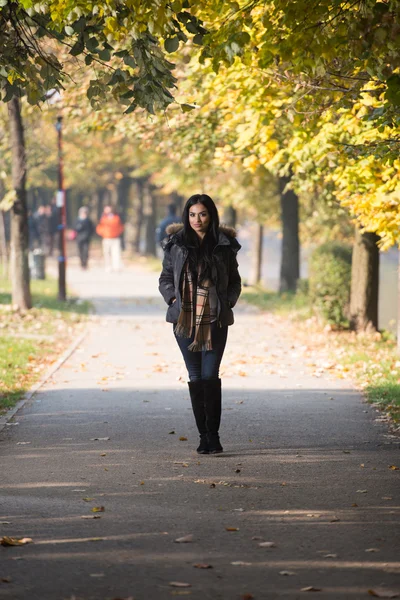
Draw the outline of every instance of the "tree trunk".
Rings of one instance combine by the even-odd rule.
[[[397,325],[397,349],[399,354],[400,352],[400,247],[398,250],[398,279],[397,294],[398,298],[397,303],[398,301]]]
[[[21,309],[28,309],[32,306],[30,290],[30,282],[28,260],[29,243],[27,201],[26,196],[26,161],[24,135],[19,99],[14,97],[8,104],[8,111],[10,126],[10,136],[12,156],[12,175],[13,187],[16,193],[16,198],[11,210],[11,247],[10,258],[12,289],[12,304],[17,306]]]
[[[262,224],[256,223],[255,225],[256,229],[254,233],[252,251],[252,264],[250,281],[250,285],[255,285],[259,284],[261,280],[262,264],[263,238],[264,228]]]
[[[363,234],[357,226],[356,228],[352,259],[352,273],[350,307],[350,328],[356,331],[376,330],[378,327],[378,301],[379,279],[379,250],[377,245],[379,238],[378,234],[367,232]]]
[[[299,233],[299,203],[297,194],[291,189],[284,191],[290,181],[290,177],[282,177],[279,182],[281,206],[282,238],[282,249],[280,275],[280,293],[288,291],[296,291],[297,284],[300,274],[300,256]]]
[[[149,184],[145,185],[144,206],[145,241],[144,254],[153,256],[157,256],[156,235],[156,203],[155,188]]]
[[[7,279],[8,277],[8,256],[6,235],[5,220],[5,215],[4,211],[0,210],[0,254],[1,258],[0,265],[0,275]]]

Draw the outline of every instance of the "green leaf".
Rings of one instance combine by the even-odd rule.
[[[175,52],[179,47],[179,38],[176,36],[171,38],[167,38],[164,43],[165,50],[169,53]]]
[[[91,52],[95,51],[99,44],[99,42],[97,38],[95,37],[90,37],[86,42],[86,48]]]
[[[70,26],[66,26],[64,27],[65,33],[69,36],[71,36],[75,34],[75,30]]]
[[[73,27],[75,31],[76,32],[80,32],[80,33],[85,29],[86,25],[86,18],[84,17],[80,17],[74,24],[73,22]]]
[[[197,108],[199,108],[195,105],[185,103],[180,105],[181,107],[182,112],[186,113],[191,111]]]
[[[107,62],[111,59],[111,55],[110,50],[106,49],[103,49],[100,53],[99,51],[99,56],[101,60]]]
[[[121,50],[114,53],[114,56],[120,57],[121,58],[127,56],[129,56],[129,54],[128,50],[124,49],[126,50]]]
[[[85,57],[85,64],[89,66],[93,61],[93,57],[92,55],[88,55],[86,56]]]
[[[124,56],[124,60],[123,58],[125,64],[133,68],[137,68],[137,64],[133,56],[129,55],[126,56]]]
[[[193,39],[193,43],[202,46],[203,44],[203,42],[204,36],[200,34],[196,34]]]
[[[82,41],[78,40],[73,46],[70,51],[70,53],[72,56],[76,56],[82,53],[84,49],[84,45]]]
[[[235,41],[242,47],[249,43],[251,39],[250,35],[246,32],[241,32],[234,36]]]
[[[193,34],[197,34],[198,32],[198,28],[196,23],[192,21],[191,21],[186,24],[186,28],[189,32]]]
[[[124,112],[123,114],[129,114],[133,112],[136,109],[137,105],[136,103],[132,103]]]

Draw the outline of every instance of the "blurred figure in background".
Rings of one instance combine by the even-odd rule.
[[[102,216],[99,223],[96,228],[97,233],[102,239],[104,262],[106,271],[121,271],[121,239],[120,237],[124,229],[122,222],[118,214],[113,210],[111,206],[108,205],[104,207]]]
[[[75,226],[76,238],[80,260],[82,269],[87,269],[89,256],[89,247],[92,236],[94,232],[94,226],[89,216],[89,209],[83,206],[79,209],[78,216]]]
[[[177,208],[175,204],[169,204],[167,208],[168,212],[166,217],[160,222],[156,230],[156,240],[159,245],[162,241],[166,236],[166,228],[171,224],[180,222],[180,218],[177,216],[176,212]]]
[[[39,235],[38,233],[36,221],[33,215],[31,210],[29,208],[28,213],[28,221],[29,243],[29,250],[31,251],[36,248],[39,244]]]
[[[47,253],[49,246],[49,236],[50,226],[48,212],[46,205],[40,205],[35,213],[33,217],[37,233],[40,248]]]

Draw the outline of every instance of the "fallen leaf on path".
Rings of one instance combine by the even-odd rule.
[[[259,547],[268,548],[275,548],[276,546],[277,545],[273,542],[261,542],[260,544],[259,542]]]
[[[105,508],[104,506],[100,506],[98,507],[93,507],[91,510],[91,511],[96,513],[101,512],[105,512]]]
[[[374,597],[383,598],[399,598],[400,594],[399,592],[394,592],[390,590],[382,589],[374,588],[376,589],[369,589],[368,592],[369,595]]]
[[[356,503],[354,503],[350,506],[354,507],[358,507],[358,504]]]
[[[239,531],[239,529],[235,527],[225,527],[225,530],[229,532],[234,532]]]
[[[3,583],[10,583],[12,582],[12,578],[8,576],[4,577],[1,577],[0,581]]]
[[[179,441],[187,441],[188,439],[188,438],[184,436],[180,436],[182,437],[179,437]]]
[[[17,445],[27,445],[31,444],[31,442],[17,442]]]
[[[9,521],[0,521],[0,525],[7,525],[12,523]]]
[[[242,600],[253,600],[254,598],[253,594],[247,593],[242,596]]]
[[[175,434],[175,431],[170,431],[169,433],[170,435]]]
[[[90,502],[94,501],[94,498],[89,497],[85,497],[82,499],[86,502]]]
[[[213,488],[211,489],[216,488],[216,484],[215,483],[211,483],[210,486],[210,488]]]
[[[175,539],[174,542],[177,543],[189,543],[193,541],[193,539],[194,539],[192,534],[191,534]]]
[[[326,554],[322,557],[327,558],[337,558],[338,555],[336,554]]]
[[[169,586],[174,587],[182,588],[186,588],[191,587],[191,585],[190,583],[180,582],[176,582],[172,581],[174,582],[169,582]]]
[[[105,574],[103,573],[94,573],[89,575],[91,576],[89,577],[97,578],[101,578],[105,576]]]
[[[390,497],[382,497],[382,500],[391,500],[394,498]]]
[[[1,538],[0,539],[0,544],[4,546],[19,546],[28,544],[33,542],[34,541],[30,538],[26,537],[22,538],[16,538],[5,536]]]
[[[367,490],[362,490],[360,489],[355,492],[357,493],[367,493]]]
[[[100,515],[85,515],[80,517],[82,518],[80,519],[86,519],[84,520],[93,519],[99,519],[101,518]]]
[[[339,520],[341,519],[335,516],[334,517],[333,516],[331,520],[330,518],[330,522],[332,523],[341,521]]]
[[[209,569],[213,568],[212,565],[207,564],[203,563],[198,563],[193,565],[194,568],[203,569]]]
[[[279,574],[283,576],[291,576],[296,575],[296,573],[291,571],[287,571],[283,570],[284,571],[280,571]]]
[[[100,456],[102,457],[106,456],[106,453],[101,453]]]
[[[390,465],[388,468],[391,470],[397,470],[395,471],[399,470],[399,467],[394,465]]]
[[[230,565],[237,566],[251,566],[252,563],[248,562],[240,561],[235,561],[230,563],[232,564]]]
[[[378,552],[381,550],[377,548],[369,548],[364,551],[370,553]]]
[[[302,588],[301,589],[300,591],[309,592],[314,592],[321,591],[321,588],[317,588],[313,586],[310,586]]]
[[[109,441],[110,439],[110,437],[97,437],[93,438],[90,438],[90,441]]]

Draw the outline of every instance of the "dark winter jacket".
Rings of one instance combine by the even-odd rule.
[[[234,321],[232,309],[236,303],[241,293],[241,283],[236,256],[241,247],[236,238],[236,233],[234,229],[222,225],[219,230],[219,238],[213,253],[214,257],[212,271],[212,278],[215,283],[218,300],[218,321],[221,326],[231,325]],[[168,237],[163,242],[164,255],[163,268],[159,280],[159,289],[164,299],[169,306],[166,317],[167,322],[177,323],[181,308],[181,284],[183,268],[188,256],[188,248],[184,245],[182,224],[174,224],[167,228]]]
[[[89,242],[94,232],[94,227],[92,222],[89,217],[82,219],[78,218],[76,222],[75,229],[77,233],[77,237],[76,239],[78,243]]]

